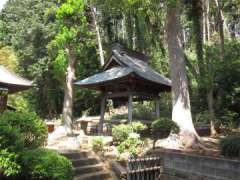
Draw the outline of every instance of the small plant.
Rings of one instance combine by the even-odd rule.
[[[118,149],[119,153],[129,152],[132,158],[133,157],[137,157],[138,153],[137,152],[138,145],[139,147],[142,143],[142,141],[138,138],[140,138],[139,134],[135,133],[130,133],[128,138],[124,141],[119,144],[119,146],[117,146],[117,151]]]
[[[22,156],[22,160],[23,174],[27,176],[26,179],[36,179],[43,180],[47,179],[58,180],[67,180],[65,179],[71,180],[73,176],[72,169],[72,165],[71,161],[66,158],[65,157],[60,155],[56,152],[51,150],[41,149],[37,149],[35,150],[30,150],[25,152]]]
[[[131,125],[134,132],[138,132],[143,130],[147,128],[146,125],[145,125],[140,122],[133,122]]]
[[[130,132],[131,134],[132,130],[132,129],[130,125],[120,124],[121,125],[117,125],[113,126],[112,131],[113,140],[116,142],[121,142],[127,139],[129,135]]]
[[[101,137],[95,137],[92,141],[92,148],[95,152],[102,151],[103,151],[104,143],[103,142],[103,138]]]
[[[122,142],[128,138],[130,133],[134,132],[138,132],[143,130],[146,129],[146,126],[143,124],[139,122],[134,122],[130,124],[122,124],[113,126],[112,132],[113,140],[117,142]]]
[[[238,136],[234,136],[232,137],[228,137],[221,139],[219,144],[221,153],[222,155],[227,157],[234,158],[240,158],[240,137]]]
[[[167,137],[170,133],[172,131],[174,133],[178,133],[179,131],[179,129],[175,122],[172,121],[166,118],[161,118],[156,120],[152,123],[151,128],[152,126],[153,135],[158,135],[158,138],[163,138]]]

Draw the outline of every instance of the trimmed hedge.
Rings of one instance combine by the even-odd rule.
[[[228,137],[221,139],[219,144],[221,153],[222,155],[227,157],[234,158],[240,158],[240,137],[238,136],[234,136],[232,137]]]
[[[152,137],[154,141],[153,146],[154,147],[155,147],[155,143],[157,139],[160,139],[167,138],[171,132],[176,133],[180,132],[179,131],[179,127],[176,124],[176,123],[169,119],[165,118],[161,118],[159,119],[158,119],[152,122],[151,126],[152,130]]]

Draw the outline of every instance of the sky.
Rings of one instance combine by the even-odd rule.
[[[7,1],[8,0],[0,0],[0,11],[1,11],[4,5]]]

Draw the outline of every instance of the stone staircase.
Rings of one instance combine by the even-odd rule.
[[[74,168],[74,180],[112,180],[114,179],[111,174],[111,171],[108,170],[105,165],[99,158],[99,157],[94,154],[93,152],[85,150],[86,151],[71,150],[67,150],[69,151],[59,152],[66,157],[71,160]]]

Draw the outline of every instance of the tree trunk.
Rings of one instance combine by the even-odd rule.
[[[204,64],[203,47],[203,36],[204,38],[203,29],[203,11],[202,0],[193,0],[192,3],[193,24],[194,37],[196,46],[196,51],[198,62],[199,72],[199,76],[200,92],[202,92],[201,88],[203,85],[204,84],[201,77],[203,77],[205,73],[204,72]]]
[[[173,4],[169,5],[167,9],[167,14],[166,25],[168,50],[169,54],[170,62],[170,73],[172,81],[172,102],[173,106],[172,117],[173,121],[177,123],[180,128],[180,134],[181,140],[185,145],[186,147],[190,147],[198,141],[198,136],[195,130],[192,119],[191,112],[189,93],[188,86],[188,82],[186,73],[184,55],[182,47],[181,38],[180,12],[180,4],[178,0],[177,3],[173,5]]]
[[[102,67],[104,64],[104,55],[102,45],[101,36],[99,28],[97,21],[97,19],[95,13],[96,10],[93,6],[91,9],[94,23],[97,37],[99,51],[100,59],[100,63]]]
[[[215,127],[215,114],[213,104],[213,88],[210,88],[208,94],[208,108],[209,114],[210,124],[211,136],[215,136],[217,133]]]
[[[224,58],[224,26],[227,31],[228,31],[228,30],[225,23],[223,13],[222,11],[218,0],[215,0],[215,3],[218,10],[218,27],[220,39],[220,58],[223,62]]]
[[[64,93],[63,112],[63,123],[66,130],[68,134],[72,134],[72,116],[73,98],[73,82],[75,78],[75,60],[76,62],[75,53],[73,47],[69,45],[65,50],[66,54],[68,58],[68,64],[67,69],[65,82],[64,89]]]
[[[206,26],[205,24],[206,30],[206,41],[209,41],[210,39],[210,29],[209,14],[210,9],[209,4],[209,0],[205,0],[205,22]]]

